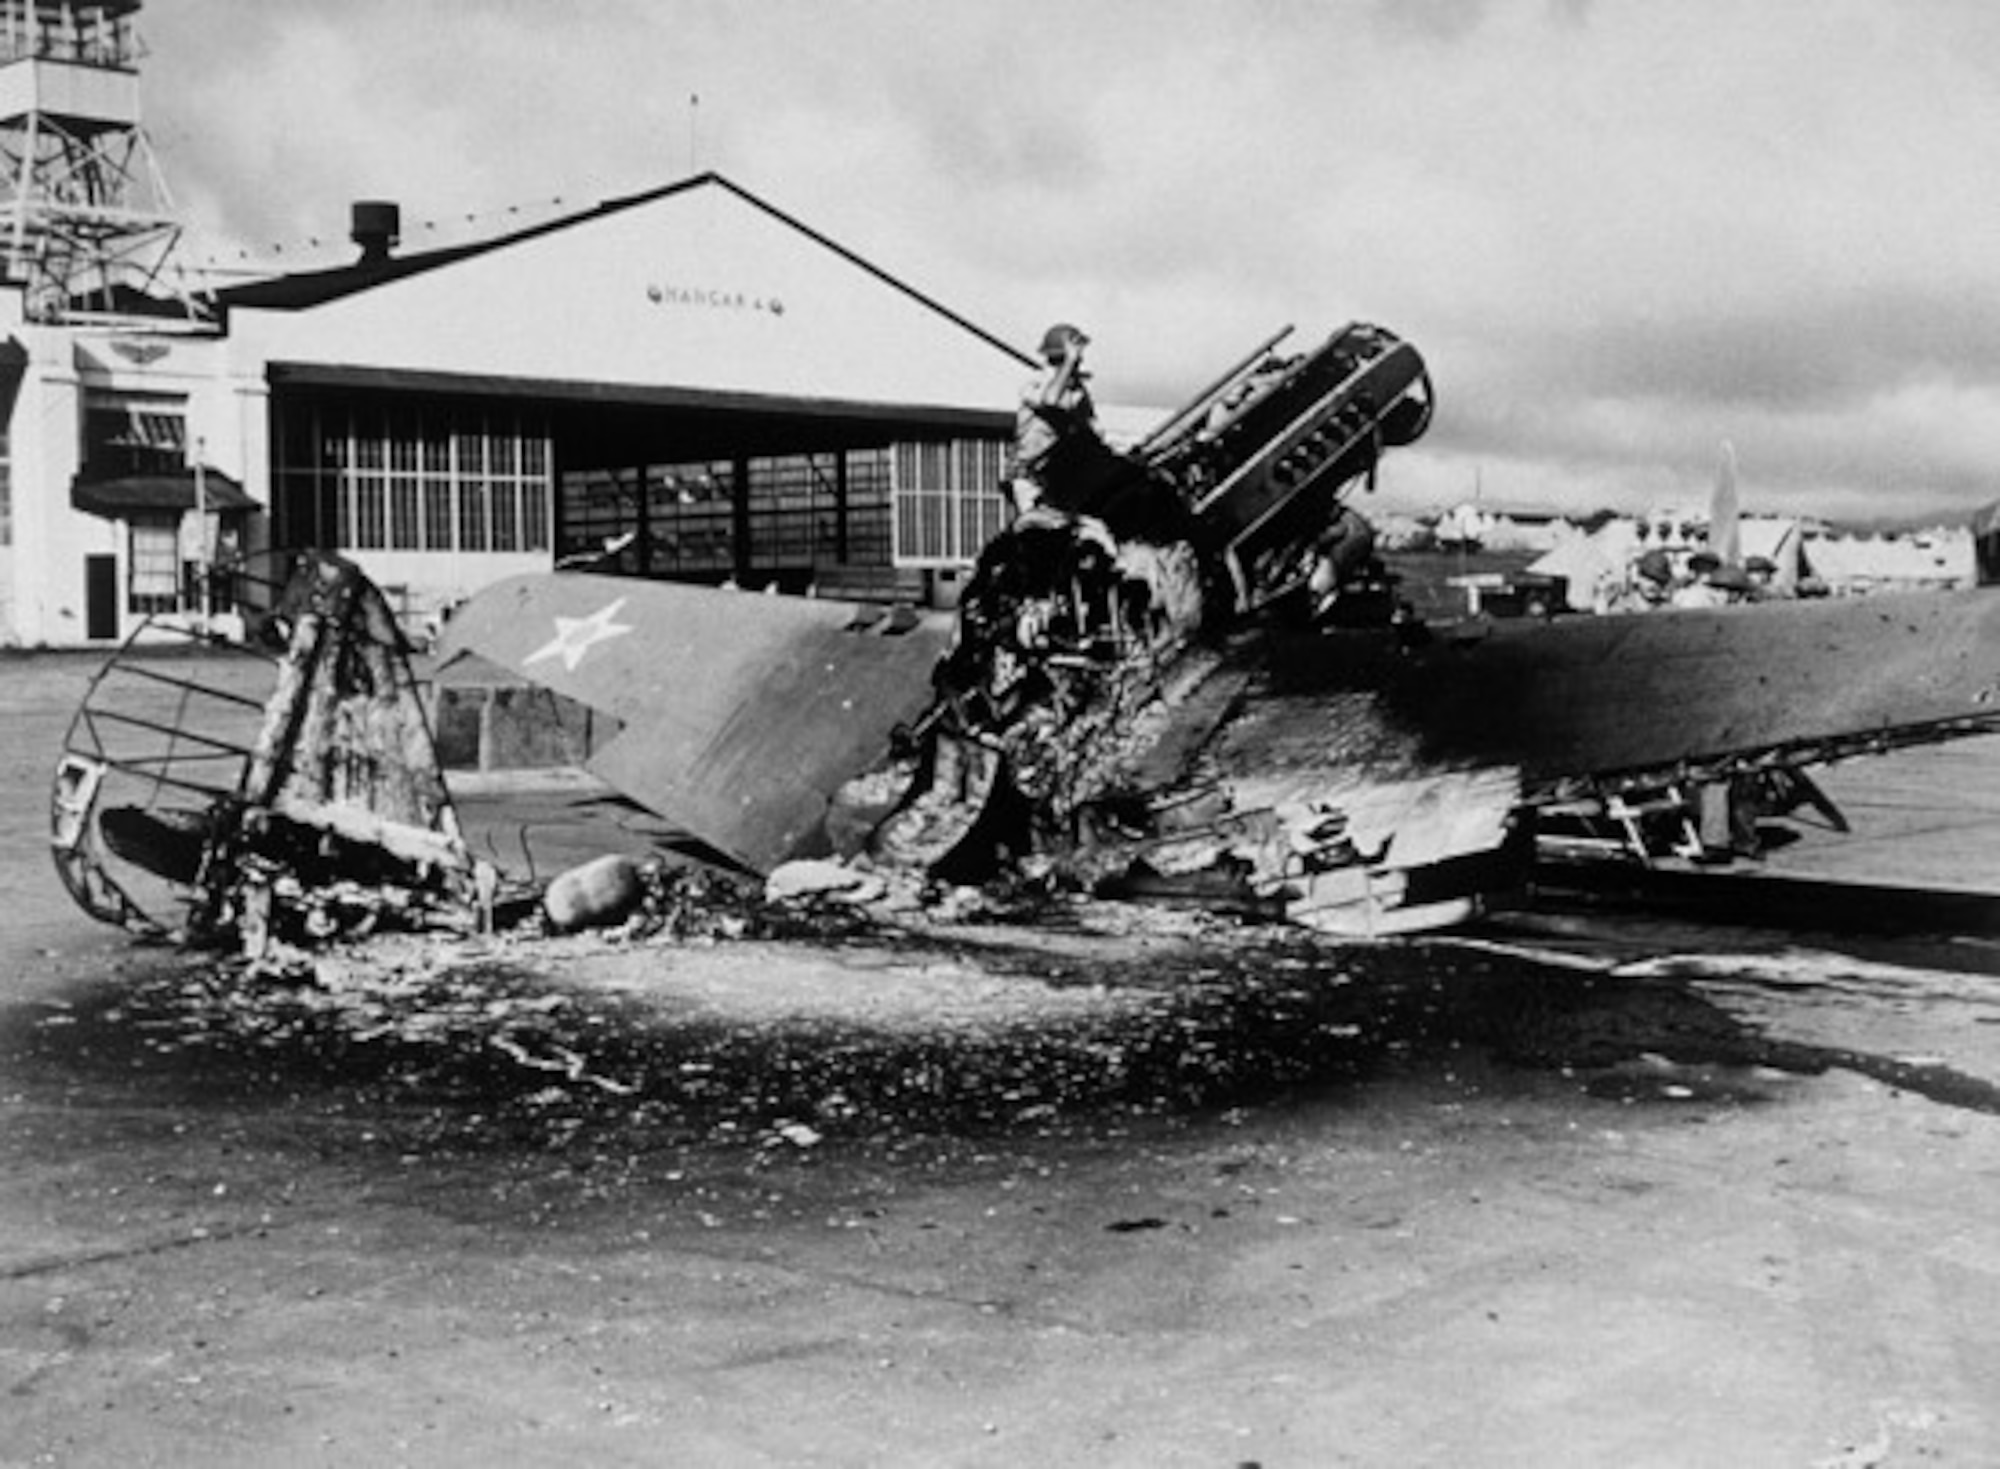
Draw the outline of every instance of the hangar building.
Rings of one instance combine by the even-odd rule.
[[[949,603],[958,577],[1006,514],[998,482],[1016,394],[1034,359],[728,179],[711,172],[471,244],[405,252],[393,204],[355,205],[353,263],[235,286],[180,309],[164,299],[47,313],[20,279],[0,283],[0,640],[15,645],[78,645],[124,637],[144,616],[191,617],[228,600],[225,581],[199,573],[263,549],[314,545],[351,554],[418,624],[498,576],[564,564],[755,587]]]

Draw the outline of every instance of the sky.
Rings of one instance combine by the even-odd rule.
[[[714,170],[1002,336],[1030,349],[1054,319],[1084,324],[1101,401],[1172,407],[1281,326],[1303,345],[1357,319],[1389,327],[1425,354],[1439,402],[1431,433],[1384,464],[1387,503],[1641,509],[1704,503],[1725,441],[1734,445],[1745,512],[1960,518],[2000,491],[2000,9],[1986,0],[690,0],[152,0],[141,14],[147,131],[195,253],[229,266],[350,260],[347,207],[357,197],[400,201],[405,249],[455,241]]]

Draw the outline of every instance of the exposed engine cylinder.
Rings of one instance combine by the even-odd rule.
[[[955,646],[936,672],[937,699],[911,733],[905,798],[867,838],[877,861],[975,878],[1006,857],[1077,846],[1085,825],[1146,824],[1127,794],[1132,763],[1152,747],[1147,712],[1170,682],[1200,666],[1188,654],[1258,617],[1388,617],[1392,604],[1364,521],[1341,502],[1354,482],[1371,478],[1383,450],[1415,440],[1428,424],[1433,402],[1417,351],[1380,327],[1349,326],[1306,355],[1281,356],[1275,336],[1125,456],[1097,446],[1073,455],[1046,499],[987,545],[961,597]]]

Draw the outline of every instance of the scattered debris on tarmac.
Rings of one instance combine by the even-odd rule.
[[[723,1149],[752,1170],[854,1149],[908,1166],[1012,1140],[1097,1140],[1200,1115],[1213,1119],[1420,1065],[1459,1096],[1490,1086],[1559,1086],[1610,1104],[1756,1105],[1801,1076],[1838,1066],[1957,1105],[2000,1111],[2000,1093],[1977,1079],[1866,1048],[1803,1044],[1768,1033],[1726,1002],[1781,971],[1747,953],[1720,972],[1653,953],[1595,969],[1493,944],[1427,940],[1349,945],[1207,911],[1047,896],[946,893],[900,914],[835,884],[804,883],[788,897],[708,868],[644,864],[638,899],[618,923],[563,932],[539,911],[494,934],[374,934],[365,943],[271,944],[255,957],[171,953],[87,990],[43,1024],[37,1048],[85,1069],[175,1081],[190,1106],[261,1095],[317,1124],[327,1147],[391,1148],[411,1158],[441,1151],[558,1155],[562,1169],[615,1172],[691,1149]],[[1780,967],[1788,984],[1826,981],[1802,958]]]
[[[1380,995],[1349,1001],[1339,955],[1243,929],[1212,952],[1217,919],[1089,904],[1052,910],[1036,926],[983,923],[895,925],[823,896],[776,904],[697,869],[656,881],[645,905],[617,928],[553,935],[534,922],[499,936],[375,935],[365,945],[273,946],[257,959],[180,957],[72,1011],[63,1044],[143,1053],[131,1065],[193,1057],[196,1085],[346,1090],[358,1103],[424,1100],[426,1116],[391,1107],[386,1120],[435,1142],[479,1146],[482,1135],[563,1145],[585,1129],[646,1136],[656,1143],[744,1143],[795,1154],[833,1143],[1025,1130],[1043,1136],[1111,1115],[1155,1115],[1223,1105],[1338,1072],[1387,1014]]]

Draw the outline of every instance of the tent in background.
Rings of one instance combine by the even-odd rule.
[[[1784,597],[1796,595],[1799,582],[1813,571],[1805,561],[1803,529],[1797,520],[1772,518],[1753,518],[1740,521],[1738,530],[1743,565],[1762,558],[1774,567],[1768,583],[1769,594]]]
[[[1565,601],[1573,611],[1602,610],[1605,600],[1622,587],[1626,574],[1627,558],[1616,551],[1598,535],[1567,537],[1524,569],[1530,575],[1561,577],[1565,582]]]

